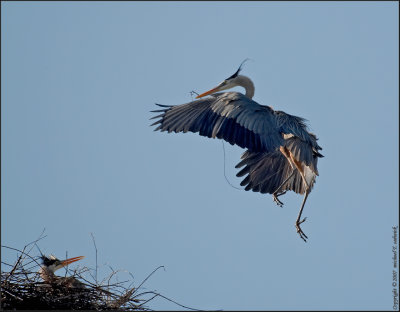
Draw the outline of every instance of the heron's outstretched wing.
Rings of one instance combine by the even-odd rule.
[[[247,175],[241,183],[242,186],[245,186],[245,190],[252,190],[255,192],[268,193],[273,194],[287,178],[292,174],[293,170],[285,156],[279,150],[271,152],[257,153],[246,151],[242,156],[242,161],[237,164],[236,168],[244,167],[236,176],[241,177]],[[315,179],[318,174],[317,165],[318,158],[323,156],[317,152],[316,154],[311,145],[295,136],[291,136],[285,140],[285,146],[292,154],[292,155],[304,165],[304,173],[311,189],[315,183]],[[295,170],[293,176],[279,189],[282,191],[291,190],[297,193],[304,194],[305,190],[305,185],[299,172]],[[310,133],[310,138],[316,141],[316,136]]]
[[[250,190],[256,192],[273,194],[285,180],[285,179],[289,177],[293,170],[285,157],[278,151],[260,153],[256,153],[247,151],[242,156],[242,161],[236,165],[236,169],[245,166],[242,170],[238,172],[237,176],[240,177],[247,175],[240,185],[245,187],[246,192]],[[289,180],[281,187],[281,191],[292,190],[298,193],[304,193],[304,184],[298,171],[296,170],[293,177]]]
[[[160,118],[151,126],[159,124],[155,131],[158,130],[172,132],[185,132],[190,131],[211,138],[218,138],[223,139],[231,144],[235,144],[243,148],[246,148],[253,152],[270,152],[283,144],[283,138],[277,123],[277,119],[272,108],[265,106],[259,104],[240,93],[234,92],[229,92],[225,93],[218,93],[212,96],[185,104],[174,106],[159,105],[164,109],[152,111],[162,113],[152,118]]]

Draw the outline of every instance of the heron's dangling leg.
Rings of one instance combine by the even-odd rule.
[[[281,207],[283,206],[283,203],[277,198],[280,196],[285,194],[286,192],[286,191],[279,193],[284,184],[293,176],[295,172],[293,168],[292,172],[288,178],[284,180],[284,182],[274,191],[272,195],[273,195],[273,199],[276,204]]]
[[[277,198],[280,196],[286,194],[287,191],[285,191],[283,192],[278,194],[277,195],[275,191],[273,194],[271,195],[273,195],[273,199],[279,207],[282,207],[283,206],[283,202],[282,202]]]
[[[295,158],[293,154],[285,147],[281,145],[280,149],[281,153],[285,156],[289,163],[293,171],[292,172],[289,178],[293,175],[295,171],[294,172],[295,168],[296,168],[301,176],[305,187],[305,193],[301,207],[295,224],[297,232],[300,236],[305,242],[309,238],[305,235],[300,226],[302,223],[306,221],[306,218],[300,221],[301,215],[308,196],[311,190],[311,188],[305,176],[304,172],[305,164]],[[278,188],[279,191],[279,189],[282,185]]]
[[[307,187],[303,200],[298,216],[296,220],[295,226],[296,226],[297,233],[299,233],[301,239],[302,238],[306,243],[306,239],[308,239],[308,238],[305,234],[300,227],[300,223],[301,224],[306,221],[306,218],[300,221],[301,215],[306,201],[309,193],[310,193],[310,189],[311,188]]]

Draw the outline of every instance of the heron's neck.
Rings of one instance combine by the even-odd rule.
[[[40,276],[45,282],[50,283],[55,281],[56,280],[56,276],[53,271],[52,271],[46,267],[41,267],[39,271]]]
[[[248,98],[252,99],[254,95],[255,92],[255,88],[253,83],[251,79],[246,76],[240,75],[239,74],[236,81],[238,85],[244,87],[246,92],[245,94]]]

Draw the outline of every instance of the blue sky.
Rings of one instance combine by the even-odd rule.
[[[158,272],[144,285],[185,305],[201,309],[247,309],[284,310],[347,309],[351,310],[392,309],[392,226],[398,225],[398,101],[398,4],[394,2],[19,2],[2,2],[1,169],[1,224],[2,244],[18,248],[35,239],[45,227],[47,236],[40,244],[43,251],[57,255],[86,256],[81,265],[95,267],[95,254],[90,232],[96,237],[101,274],[108,273],[106,264],[132,272],[138,283],[160,264],[167,270]],[[223,174],[224,159],[221,141],[208,139],[195,134],[173,134],[154,132],[149,120],[155,102],[172,105],[191,101],[190,91],[204,92],[230,76],[245,58],[250,58],[242,72],[255,82],[255,101],[308,119],[311,131],[317,134],[325,156],[319,163],[319,176],[302,215],[309,217],[302,227],[310,239],[306,244],[296,235],[294,223],[303,197],[292,193],[285,195],[283,208],[276,207],[270,195],[235,190],[227,183]],[[235,166],[244,150],[226,143],[226,176],[232,184],[239,187]],[[180,308],[159,298],[149,304],[152,309],[175,309]],[[2,249],[3,261],[12,261],[16,255]]]

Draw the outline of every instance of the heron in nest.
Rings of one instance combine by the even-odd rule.
[[[67,287],[84,288],[84,284],[75,278],[73,277],[62,277],[55,275],[55,271],[68,265],[72,263],[80,260],[84,258],[84,256],[75,257],[64,260],[58,260],[55,256],[51,255],[49,257],[42,255],[41,257],[42,261],[42,265],[38,273],[45,283]]]

